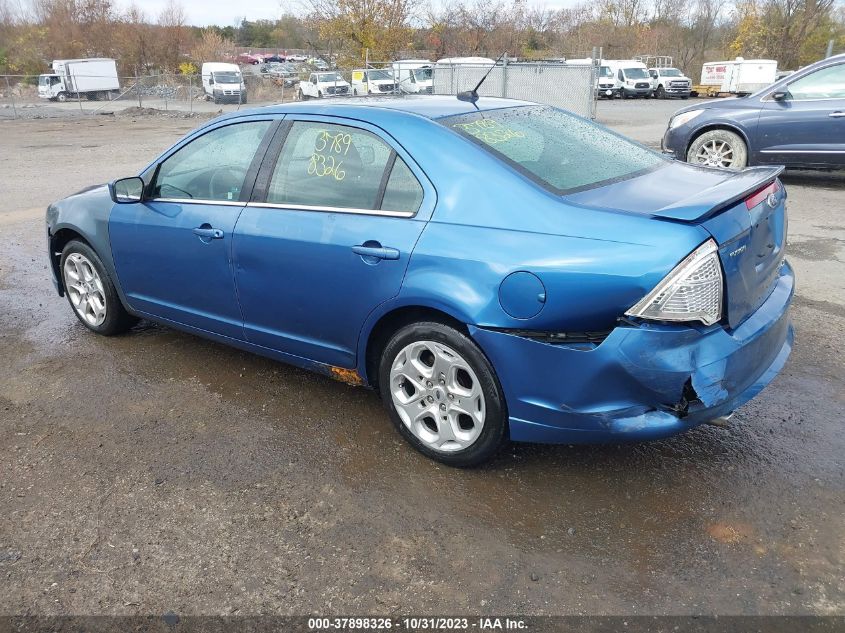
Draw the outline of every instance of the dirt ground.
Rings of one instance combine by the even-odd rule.
[[[193,119],[139,116],[0,121],[0,237],[0,614],[304,614],[308,613],[737,614],[845,614],[845,441],[843,437],[845,302],[845,174],[788,174],[790,221],[789,257],[798,274],[795,351],[783,372],[758,398],[737,412],[727,429],[707,426],[665,441],[623,446],[512,446],[486,468],[463,472],[437,465],[414,452],[395,434],[375,394],[158,326],[142,325],[125,337],[103,338],[87,333],[49,283],[43,220],[46,204],[90,184],[132,174],[199,122]],[[600,105],[600,117],[641,141],[656,144],[672,105],[613,102]]]

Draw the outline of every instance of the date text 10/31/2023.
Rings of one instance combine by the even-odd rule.
[[[455,630],[527,630],[528,626],[524,619],[504,617],[479,617],[475,618],[455,617],[405,617],[401,618],[379,617],[335,617],[321,618],[317,617],[308,619],[308,629],[313,631],[328,630],[338,631],[381,630],[389,630],[393,629],[411,631],[432,630],[436,631]]]

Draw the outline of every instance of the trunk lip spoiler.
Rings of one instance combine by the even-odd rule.
[[[651,216],[684,222],[701,222],[715,215],[720,211],[731,206],[743,200],[752,193],[778,178],[785,171],[785,166],[760,166],[746,168],[733,174],[718,184],[671,204],[656,210]],[[711,203],[714,197],[722,198],[715,204]],[[702,213],[701,209],[709,206],[709,210]]]

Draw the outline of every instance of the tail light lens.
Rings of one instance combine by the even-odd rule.
[[[714,240],[710,239],[695,250],[682,261],[649,293],[624,314],[653,320],[670,321],[700,321],[706,325],[711,325],[719,321],[722,315],[723,280],[721,264],[718,255],[718,248]]]
[[[775,181],[757,191],[747,198],[745,199],[745,203],[748,210],[750,210],[765,200],[770,194],[775,193],[780,189],[779,182]]]

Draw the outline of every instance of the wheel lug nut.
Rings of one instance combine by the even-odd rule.
[[[440,409],[441,411],[445,411],[446,409],[447,408],[445,403],[441,403],[440,405]]]
[[[426,384],[426,385],[428,388],[432,388],[433,387],[433,383],[431,381],[427,381]]]
[[[433,403],[434,399],[433,396],[428,396],[427,399],[429,403]]]
[[[445,385],[445,380],[441,379],[440,379],[439,383],[441,384],[439,385]]]
[[[448,397],[450,400],[454,400],[454,394],[449,393]]]

